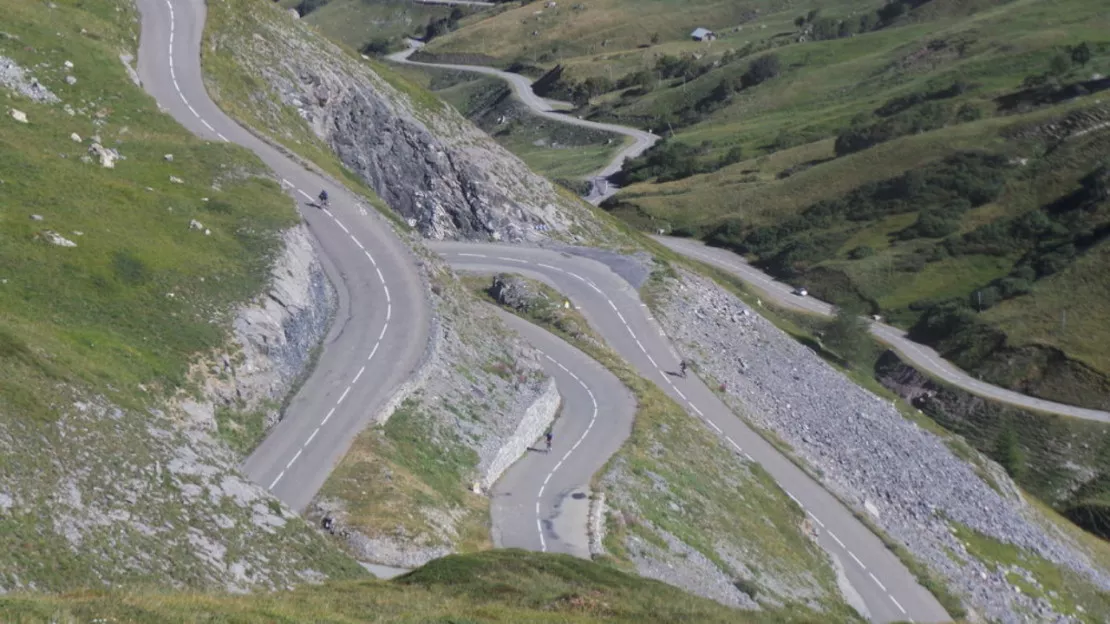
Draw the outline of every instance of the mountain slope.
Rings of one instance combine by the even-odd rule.
[[[211,3],[204,61],[208,87],[215,100],[235,117],[328,169],[334,175],[363,180],[381,196],[385,203],[428,237],[509,240],[534,240],[553,235],[568,239],[603,233],[593,226],[587,207],[536,174],[451,109],[380,64],[366,61],[325,39],[284,11],[263,0],[223,0]]]
[[[192,409],[199,402],[218,399],[203,383],[209,373],[243,392],[243,401],[263,419],[302,372],[330,309],[326,295],[303,307],[268,306],[267,291],[282,289],[292,302],[311,297],[313,276],[322,287],[320,268],[290,201],[256,158],[239,148],[197,141],[157,108],[135,83],[128,62],[137,42],[132,5],[110,0],[61,5],[3,0],[4,31],[0,38],[0,86],[5,104],[0,124],[0,435],[0,589],[61,590],[124,583],[214,589],[275,588],[326,577],[357,578],[365,572],[261,488],[238,475],[239,456],[217,438],[235,435]],[[301,321],[301,335],[284,334],[283,321]],[[216,352],[229,354],[212,370],[201,362]],[[249,342],[251,336],[275,348],[262,356]],[[265,327],[235,324],[247,317],[271,322]],[[251,372],[240,379],[235,370],[249,358]]]
[[[819,297],[856,300],[909,329],[975,374],[1020,391],[1097,408],[1110,401],[1110,369],[1103,357],[1107,336],[1080,326],[1081,309],[1098,308],[1102,282],[1070,291],[1052,276],[1096,247],[1104,228],[1097,198],[1087,203],[1094,214],[1081,225],[1055,224],[1073,230],[1039,252],[1028,237],[1004,250],[966,243],[1024,216],[1080,204],[1081,179],[1098,176],[1108,115],[1096,92],[1109,86],[1110,56],[1105,12],[1092,0],[1059,3],[912,1],[890,3],[842,2],[794,8],[749,1],[724,8],[713,2],[690,3],[679,13],[668,3],[608,0],[565,7],[523,7],[471,21],[427,44],[428,54],[472,59],[546,75],[543,95],[577,99],[579,114],[669,132],[669,140],[627,166],[616,182],[630,186],[608,207],[639,227],[697,236],[751,256],[777,276],[806,285]],[[975,196],[949,193],[954,179],[935,180],[931,188],[906,188],[916,199],[897,198],[866,213],[843,215],[835,208],[907,179],[927,176],[946,159],[967,151],[988,153],[1021,166],[974,169],[986,184]],[[694,24],[715,30],[720,38],[708,43],[689,40]],[[943,329],[974,318],[976,329],[959,335]],[[1076,291],[1078,303],[1068,324],[1063,300]]]

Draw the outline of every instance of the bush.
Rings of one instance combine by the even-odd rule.
[[[626,160],[621,169],[614,177],[614,182],[621,186],[655,179],[659,182],[666,182],[676,180],[703,173],[708,173],[741,161],[743,157],[743,150],[738,146],[732,148],[718,160],[706,160],[703,155],[712,147],[708,142],[696,147],[665,139],[655,145],[638,158]]]
[[[295,8],[299,16],[303,17],[323,6],[331,0],[301,0],[296,6]]]
[[[781,63],[777,55],[773,54],[768,54],[752,61],[749,65],[748,69],[742,77],[741,82],[745,88],[756,86],[766,81],[776,77],[781,74]]]
[[[834,147],[836,154],[842,156],[863,150],[880,143],[904,136],[939,129],[955,118],[950,106],[933,102],[926,102],[904,112],[868,125],[850,127],[838,135]]]
[[[870,350],[871,343],[868,324],[861,316],[863,311],[855,306],[838,306],[833,319],[825,328],[822,340],[830,349],[848,363],[853,364],[861,364]]]
[[[398,40],[387,38],[378,38],[365,43],[360,50],[361,53],[370,56],[385,56],[389,54],[400,47]]]
[[[873,248],[869,246],[860,246],[851,250],[848,255],[850,259],[857,260],[873,256],[875,252]]]

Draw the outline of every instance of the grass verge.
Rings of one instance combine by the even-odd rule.
[[[467,490],[465,486],[474,478],[478,455],[459,440],[456,433],[441,426],[427,412],[418,398],[409,398],[395,411],[384,426],[368,428],[356,437],[349,451],[320,491],[319,497],[343,501],[346,512],[345,524],[367,536],[391,538],[424,546],[449,545],[454,551],[469,552],[490,548],[488,500]]]
[[[788,612],[740,612],[661,583],[567,556],[506,550],[444,557],[394,581],[331,582],[287,591],[241,595],[127,591],[95,591],[56,595],[0,595],[0,618],[10,622],[28,623],[68,621],[125,621],[140,624],[230,621],[246,623],[299,622],[429,622],[462,624],[479,622],[584,624],[598,622],[684,622],[747,624],[803,621]]]

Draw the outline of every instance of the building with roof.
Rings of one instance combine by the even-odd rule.
[[[692,39],[696,41],[711,41],[717,39],[717,35],[716,33],[705,28],[698,27],[691,34]]]

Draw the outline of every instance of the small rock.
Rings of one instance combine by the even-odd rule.
[[[10,113],[12,118],[21,123],[29,123],[26,114],[22,111],[15,109],[11,109]]]
[[[71,75],[67,75],[65,78],[65,82],[69,85],[75,85],[77,81],[75,77]]]
[[[76,115],[76,111],[68,104],[67,104],[63,106],[63,111],[70,116],[74,116]]]
[[[65,247],[77,247],[76,243],[63,237],[59,234],[53,231],[48,230],[43,232],[42,231],[42,236],[49,242],[55,245]]]
[[[165,154],[163,159],[167,162],[173,162],[174,159],[173,154]]]
[[[40,215],[36,214],[31,214],[30,218],[35,221],[43,221],[44,217]]]
[[[189,226],[190,230],[200,230],[204,229],[204,225],[195,219],[190,221]]]
[[[95,141],[89,148],[89,154],[98,157],[102,167],[107,168],[114,168],[115,162],[120,156],[113,150],[104,147]]]
[[[70,137],[73,142],[80,143],[82,142],[81,136],[76,133],[71,133]]]
[[[73,69],[74,65],[71,61],[67,60],[64,63],[64,67],[67,69]]]
[[[181,178],[174,176],[170,176],[169,179],[171,183],[180,184],[184,184],[184,182]]]

